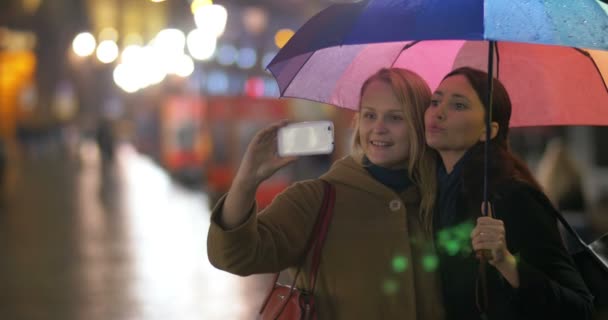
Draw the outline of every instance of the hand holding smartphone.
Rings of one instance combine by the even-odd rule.
[[[334,146],[334,129],[333,122],[329,121],[310,121],[304,122],[292,123],[280,128],[278,132],[278,154],[282,157],[291,156],[326,154],[333,152]]]

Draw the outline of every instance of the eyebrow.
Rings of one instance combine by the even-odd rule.
[[[468,101],[470,99],[465,96],[460,94],[452,94],[451,97],[460,98],[464,99]],[[443,92],[439,91],[435,91],[433,94],[434,95],[444,96]]]
[[[392,109],[387,111],[390,113],[399,112],[399,113],[403,113],[404,111],[401,109]],[[365,109],[366,109],[370,111],[374,111],[374,112],[377,110],[371,107],[363,106],[361,108],[362,112],[364,108]]]

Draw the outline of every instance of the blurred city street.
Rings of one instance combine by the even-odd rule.
[[[256,133],[279,121],[299,122],[323,120],[333,122],[334,145],[331,154],[302,157],[259,185],[255,194],[257,208],[261,210],[294,182],[321,177],[335,161],[351,153],[359,117],[360,85],[348,75],[371,75],[377,67],[395,66],[412,69],[414,65],[437,70],[460,66],[473,54],[457,49],[433,51],[454,54],[445,64],[425,53],[406,64],[400,53],[420,42],[400,43],[402,28],[388,22],[395,18],[420,32],[419,22],[435,21],[415,16],[402,18],[400,11],[389,10],[389,17],[356,29],[370,1],[342,0],[0,0],[0,320],[255,320],[274,277],[268,274],[240,277],[216,269],[209,263],[206,250],[211,206],[230,188],[251,139]],[[509,128],[509,149],[526,163],[548,197],[588,244],[608,233],[608,130],[607,117],[590,112],[593,123],[569,121]],[[559,67],[521,60],[541,76],[524,78],[514,71],[514,82],[530,90],[531,111],[545,118],[536,106],[565,102],[548,94],[563,91],[547,80],[560,80],[570,92],[589,97],[599,107],[602,102],[576,89],[585,73],[575,64],[564,63],[560,55],[547,54]],[[608,52],[585,51],[577,47],[572,53],[594,63],[591,74],[601,73],[602,82],[594,81],[601,90],[608,82]],[[591,0],[597,17],[581,14],[585,23],[562,23],[547,39],[569,40],[560,26],[586,29],[594,19],[608,13],[608,0]],[[565,1],[523,1],[519,13],[538,12],[538,17],[552,17],[537,8],[547,7],[558,13],[575,13]],[[390,57],[379,58],[361,39],[373,34],[382,35],[377,45],[400,49]],[[333,13],[320,15],[326,23],[310,34],[297,32],[304,24],[330,5]],[[574,116],[589,106],[575,100],[568,109],[546,115]],[[293,37],[296,49],[302,40],[310,40],[305,53],[287,50]],[[496,26],[519,26],[500,10],[501,21]],[[543,28],[528,22],[535,43]],[[324,51],[335,41],[347,54]],[[340,108],[345,91],[354,109]],[[291,72],[308,73],[310,78],[294,81]],[[288,77],[267,69],[272,60]],[[567,246],[578,251],[580,244],[564,236]],[[561,66],[570,66],[575,77],[568,77]],[[300,89],[286,90],[286,83],[303,85]],[[307,97],[294,94],[303,88],[313,96]],[[395,6],[409,8],[411,4],[395,0]],[[373,28],[385,24],[387,36]],[[490,55],[482,49],[482,67]],[[545,70],[562,74],[554,79]],[[316,67],[299,63],[319,61]],[[286,56],[298,63],[286,65]],[[426,2],[412,1],[412,8]],[[458,28],[443,28],[447,31],[460,32]],[[452,11],[441,2],[442,11]]]
[[[0,216],[0,249],[3,257],[0,261],[0,311],[2,319],[88,320],[153,319],[255,319],[256,311],[271,280],[268,276],[237,277],[215,269],[209,264],[206,253],[206,235],[208,228],[209,211],[206,197],[201,191],[189,191],[174,184],[164,171],[147,158],[139,154],[128,144],[118,147],[115,167],[102,165],[96,145],[92,142],[83,142],[78,156],[49,152],[24,157],[18,166],[12,192],[5,199]]]

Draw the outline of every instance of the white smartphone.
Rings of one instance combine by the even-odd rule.
[[[294,156],[307,155],[328,154],[334,151],[334,129],[333,122],[329,121],[310,121],[306,122],[291,123],[279,129],[278,134],[278,154],[281,156]]]

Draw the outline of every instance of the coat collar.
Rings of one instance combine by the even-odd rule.
[[[404,200],[406,204],[417,204],[420,200],[420,194],[418,189],[413,185],[399,194],[372,177],[368,171],[351,156],[349,155],[335,162],[327,173],[321,176],[322,179],[336,185],[340,184],[365,191],[373,195],[387,200],[391,200],[398,195]]]

